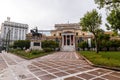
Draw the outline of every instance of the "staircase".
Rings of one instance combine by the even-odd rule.
[[[61,51],[75,51],[75,46],[63,46],[61,49]]]

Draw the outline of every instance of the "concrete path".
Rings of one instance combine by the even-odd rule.
[[[75,52],[57,52],[53,54],[48,55],[40,58],[38,58],[31,60],[26,60],[12,54],[6,53],[4,52],[0,54],[0,80],[120,80],[120,72],[110,70],[99,68],[93,67],[89,65],[88,64],[88,63],[81,58],[78,59],[78,57]]]

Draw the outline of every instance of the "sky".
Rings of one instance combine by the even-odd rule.
[[[106,14],[105,9],[100,9],[100,10],[96,7],[99,6],[95,4],[94,1],[95,0],[0,0],[0,24],[6,20],[7,20],[7,17],[10,17],[11,19],[11,21],[15,22],[24,23],[29,25],[29,29],[35,28],[37,26],[39,30],[49,30],[54,29],[54,25],[56,24],[67,23],[76,23],[80,22],[80,18],[82,18],[87,11],[91,11],[93,9],[97,9],[100,14],[102,15],[102,19],[103,21],[101,26],[104,30],[106,29],[104,24],[106,23]]]

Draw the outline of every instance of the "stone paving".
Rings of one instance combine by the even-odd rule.
[[[80,57],[77,56],[75,52],[57,52],[53,54],[52,54],[42,57],[31,60],[26,60],[12,54],[6,53],[4,52],[0,54],[0,80],[120,80],[120,72],[115,71],[106,69],[93,67],[91,66],[85,61]]]

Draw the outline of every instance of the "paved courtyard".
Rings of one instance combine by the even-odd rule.
[[[120,80],[120,72],[115,71],[106,69],[98,68],[90,66],[89,64],[80,57],[77,56],[75,52],[57,52],[53,54],[48,55],[40,58],[38,58],[31,60],[26,60],[12,54],[11,54],[4,52],[2,53],[0,53],[0,80]]]

